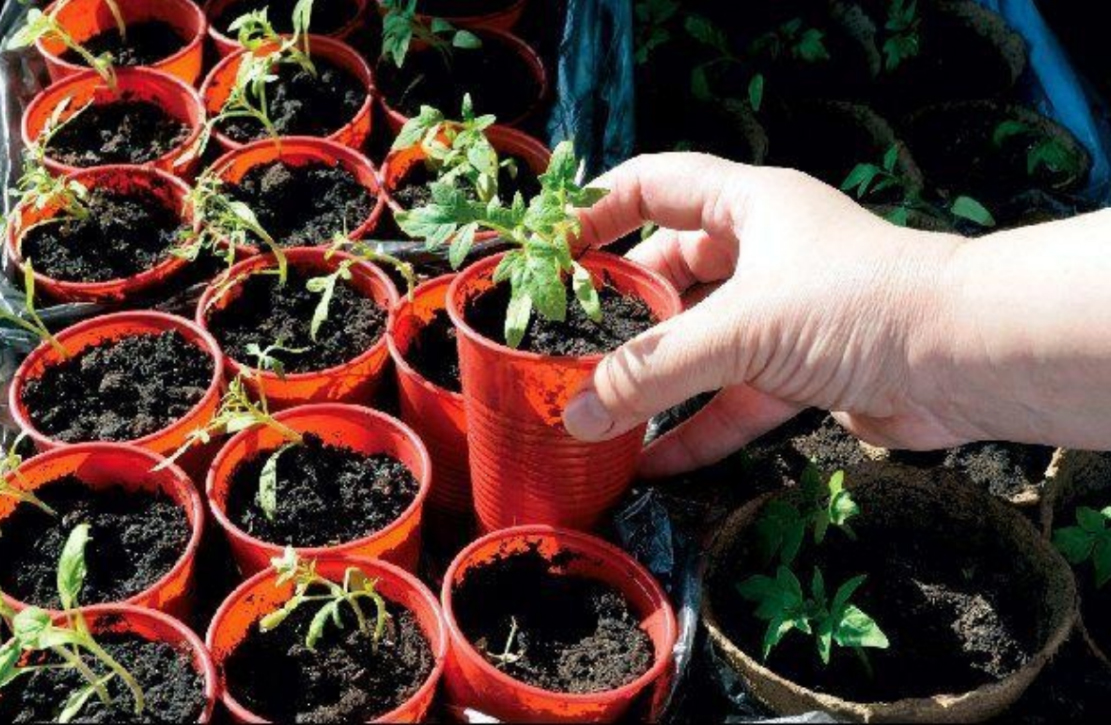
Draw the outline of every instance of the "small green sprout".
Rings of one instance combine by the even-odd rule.
[[[1053,544],[1072,565],[1078,567],[1090,561],[1093,569],[1096,589],[1102,589],[1111,579],[1111,507],[1098,510],[1086,507],[1081,507],[1076,510],[1077,526],[1061,527],[1054,531]]]
[[[46,13],[36,8],[29,8],[25,23],[11,38],[8,43],[8,49],[14,49],[31,46],[40,39],[48,37],[56,39],[80,56],[87,66],[98,74],[109,88],[114,89],[118,86],[111,53],[96,55],[74,39],[62,26],[55,17],[63,3],[58,3],[50,13]],[[118,20],[121,36],[125,35],[126,29],[118,8],[112,0],[106,0]]]
[[[391,58],[397,68],[402,68],[414,38],[433,48],[446,57],[450,57],[452,49],[476,49],[482,47],[482,41],[478,36],[468,30],[458,29],[443,18],[431,18],[426,26],[416,11],[417,0],[383,0],[382,5],[386,13],[383,19],[382,56]]]
[[[296,348],[286,347],[280,337],[276,342],[263,348],[258,343],[249,343],[246,349],[249,356],[254,359],[255,363],[253,367],[257,370],[271,372],[283,380],[286,378],[285,363],[276,353],[282,353],[292,355],[297,355],[307,353],[310,348]]]
[[[846,192],[854,190],[858,199],[863,199],[870,195],[876,195],[893,188],[897,188],[905,194],[910,193],[909,180],[899,172],[900,145],[896,143],[891,145],[885,152],[880,165],[868,162],[858,163],[842,183],[841,190]]]
[[[919,32],[921,21],[917,7],[918,0],[891,0],[885,25],[887,36],[882,47],[885,58],[885,69],[889,72],[893,72],[909,59],[917,57],[920,51],[920,39]]]
[[[798,556],[807,533],[811,531],[815,545],[823,543],[831,526],[839,530],[851,539],[856,537],[849,521],[860,514],[860,508],[844,485],[845,471],[836,471],[824,485],[817,465],[810,463],[800,477],[801,505],[796,505],[782,499],[774,499],[767,504],[755,526],[763,553],[767,561],[779,560],[782,565],[790,566]]]
[[[57,512],[41,500],[33,491],[20,469],[24,459],[17,450],[26,438],[26,433],[21,433],[12,443],[0,458],[0,497],[8,498],[20,503],[25,503],[36,507],[45,513],[53,517],[57,517]]]
[[[320,295],[320,299],[315,309],[310,325],[310,337],[316,343],[321,326],[327,321],[329,315],[329,308],[335,292],[336,286],[341,280],[349,282],[352,278],[350,268],[358,260],[348,259],[340,262],[335,271],[327,275],[310,279],[306,283],[307,290],[311,293]]]
[[[679,4],[676,0],[638,0],[634,8],[636,24],[635,51],[634,57],[637,64],[642,65],[647,63],[653,51],[671,40],[672,34],[667,24],[678,14]]]
[[[25,317],[0,309],[0,321],[6,321],[34,335],[51,346],[59,356],[67,359],[71,356],[67,350],[50,330],[36,310],[35,301],[35,275],[32,260],[26,258],[22,264],[23,272]]]
[[[1033,176],[1043,169],[1048,172],[1067,176],[1066,183],[1081,172],[1084,163],[1083,154],[1055,135],[1045,133],[1036,127],[1018,120],[1007,120],[1000,123],[993,132],[993,145],[998,149],[1010,142],[1022,143],[1028,146],[1026,157],[1026,168],[1028,176]]]
[[[817,28],[805,26],[802,18],[795,18],[784,23],[777,28],[755,39],[749,49],[753,55],[774,60],[787,57],[809,63],[814,63],[830,60],[830,55],[824,43],[825,33]]]

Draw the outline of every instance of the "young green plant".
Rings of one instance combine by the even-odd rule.
[[[634,59],[638,65],[646,64],[654,50],[672,40],[672,32],[669,24],[678,15],[679,3],[675,0],[639,0],[634,7],[635,30]]]
[[[415,40],[437,50],[446,59],[450,59],[453,49],[473,50],[482,47],[482,39],[470,31],[458,28],[442,18],[429,18],[427,24],[416,12],[417,0],[383,0],[381,4],[385,12],[383,19],[382,56],[390,58],[397,68],[402,68],[411,46]]]
[[[1053,544],[1074,567],[1079,567],[1090,563],[1094,574],[1094,582],[1097,589],[1104,587],[1111,579],[1111,506],[1098,510],[1087,507],[1081,507],[1076,510],[1077,525],[1055,529],[1053,536]]]
[[[277,341],[263,348],[257,343],[249,343],[246,348],[248,354],[255,362],[253,367],[257,370],[271,372],[284,381],[286,375],[285,368],[285,363],[279,355],[299,355],[308,352],[309,348],[293,348],[285,346],[283,339],[279,337]]]
[[[728,37],[722,29],[703,16],[692,13],[685,18],[684,25],[688,35],[705,47],[713,54],[711,58],[695,66],[691,72],[690,83],[692,96],[697,100],[709,103],[716,103],[721,100],[712,88],[711,77],[737,70],[745,70],[749,65],[734,52]],[[762,108],[766,85],[765,76],[758,72],[752,72],[749,78],[747,88],[747,101],[752,111],[759,112]]]
[[[884,68],[888,72],[894,72],[907,61],[918,56],[920,49],[920,37],[919,33],[921,22],[917,6],[918,0],[891,0],[884,28],[886,36],[882,48],[885,60]]]
[[[20,433],[0,458],[0,498],[7,498],[20,503],[25,503],[36,507],[45,513],[53,517],[57,517],[57,512],[38,497],[19,468],[23,462],[23,458],[19,451],[20,446],[26,439],[26,433]]]
[[[1034,176],[1041,170],[1066,177],[1062,183],[1068,183],[1082,171],[1084,160],[1082,153],[1068,144],[1060,137],[1050,134],[1022,121],[1011,119],[1000,123],[994,130],[992,140],[996,150],[1012,143],[1026,147],[1026,169],[1028,176]]]
[[[69,352],[49,329],[35,308],[35,273],[31,259],[25,259],[22,264],[24,292],[24,311],[22,315],[13,313],[0,308],[0,321],[6,321],[31,334],[50,345],[58,355],[65,359],[70,357]]]
[[[48,14],[37,8],[29,8],[24,25],[10,38],[7,48],[14,49],[31,46],[42,38],[52,38],[58,40],[80,57],[88,67],[96,72],[110,89],[116,89],[117,81],[111,53],[107,52],[97,55],[76,40],[56,19],[56,14],[63,4],[58,2]],[[126,27],[119,9],[114,0],[105,0],[114,15],[121,37],[126,38]]]
[[[830,55],[824,41],[825,33],[818,28],[806,26],[802,18],[794,18],[782,24],[777,28],[756,38],[748,50],[753,56],[776,60],[786,57],[809,63],[816,63],[829,60]]]

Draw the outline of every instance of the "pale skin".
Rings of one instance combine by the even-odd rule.
[[[692,303],[683,314],[648,331],[605,358],[591,380],[565,410],[563,423],[573,436],[588,441],[607,440],[700,393],[722,390],[704,410],[647,448],[640,466],[644,476],[670,475],[716,462],[810,406],[830,410],[849,431],[873,445],[914,450],[940,449],[980,440],[1002,440],[1090,449],[1111,449],[1111,209],[1056,223],[994,233],[978,239],[901,229],[871,214],[840,192],[797,171],[750,167],[698,154],[668,154],[635,158],[594,182],[612,193],[583,215],[582,244],[600,247],[653,221],[662,228],[628,255],[664,276]]]

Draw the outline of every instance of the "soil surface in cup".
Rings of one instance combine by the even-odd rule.
[[[115,25],[85,40],[83,44],[93,55],[99,56],[105,53],[111,53],[115,66],[148,66],[169,57],[178,52],[186,45],[187,39],[182,38],[171,24],[158,20],[128,23],[126,27],[126,38],[122,38]],[[60,57],[66,62],[77,65],[86,65],[82,57],[73,50],[68,50]]]
[[[130,277],[156,266],[177,246],[183,226],[179,210],[170,208],[150,192],[122,193],[101,189],[92,189],[85,203],[89,214],[84,218],[71,218],[61,223],[47,223],[31,227],[22,238],[20,246],[21,257],[31,260],[36,271],[52,279],[76,282],[102,282]]]
[[[633,296],[623,295],[609,285],[605,285],[598,290],[603,314],[601,323],[593,322],[582,309],[568,283],[567,297],[569,301],[565,322],[551,321],[534,312],[519,350],[555,356],[582,356],[608,353],[655,325],[658,321],[647,304]],[[479,334],[503,345],[505,338],[504,328],[510,289],[509,284],[501,284],[471,301],[465,311],[466,319]]]
[[[318,606],[308,603],[298,608],[279,626],[265,634],[253,625],[244,640],[228,657],[223,667],[228,690],[235,700],[253,713],[275,722],[368,722],[404,704],[427,680],[435,665],[435,657],[413,614],[387,601],[390,615],[382,638],[376,648],[372,637],[360,632],[349,606],[339,608],[342,628],[329,621],[314,653],[303,644]],[[359,601],[373,628],[374,608],[364,599]]]
[[[380,89],[390,107],[411,118],[419,114],[422,105],[443,109],[457,109],[462,106],[464,93],[471,93],[476,112],[495,115],[502,123],[509,123],[524,115],[537,99],[539,91],[532,69],[512,47],[493,39],[484,38],[483,47],[476,49],[453,49],[447,56],[431,49],[410,52],[399,70],[390,58],[378,63],[378,80]]]
[[[391,192],[394,199],[405,209],[414,209],[430,204],[432,200],[431,183],[437,179],[424,163],[415,163],[406,175],[399,180],[397,187]],[[525,199],[530,199],[540,191],[540,185],[536,174],[524,160],[518,157],[508,157],[500,156],[502,160],[509,158],[514,161],[513,167],[503,167],[499,172],[498,195],[504,203],[511,204],[516,193],[520,192]],[[476,196],[473,188],[468,185],[462,190],[470,198],[475,200]]]
[[[295,64],[283,64],[276,69],[277,80],[267,84],[267,98],[271,122],[279,135],[325,137],[336,132],[353,120],[367,99],[369,91],[360,79],[334,63],[319,57],[312,57],[316,75]],[[243,143],[269,137],[269,131],[255,118],[232,118],[218,123],[218,129],[235,141]]]
[[[260,506],[258,500],[261,473],[275,451],[262,451],[239,464],[231,474],[226,509],[231,522],[251,536],[269,543],[302,547],[332,546],[350,542],[372,535],[396,521],[413,502],[419,490],[419,482],[401,462],[385,454],[366,455],[349,448],[326,444],[316,435],[306,432],[303,444],[289,447],[279,454],[276,471],[276,508],[272,521]]]
[[[577,694],[601,692],[628,685],[650,669],[654,660],[654,647],[623,594],[602,582],[554,571],[567,560],[560,556],[554,563],[534,550],[505,556],[467,571],[462,581],[456,584],[452,595],[455,614],[464,636],[488,661],[510,677],[545,690]]]
[[[177,331],[126,336],[85,349],[65,360],[49,366],[40,377],[27,381],[22,399],[32,423],[43,435],[67,443],[86,441],[128,441],[156,433],[184,416],[203,398],[211,382],[215,362],[205,350],[191,343]]]
[[[226,354],[241,364],[254,365],[259,362],[247,349],[253,343],[264,349],[279,341],[287,349],[301,352],[276,351],[272,354],[283,362],[287,374],[326,370],[350,361],[367,351],[380,340],[386,329],[387,312],[372,298],[362,296],[352,285],[341,279],[337,281],[328,308],[328,318],[320,325],[315,341],[311,335],[311,322],[322,296],[307,289],[308,275],[291,268],[284,286],[274,274],[253,274],[234,292],[236,296],[226,307],[212,310],[208,319],[208,326]]]
[[[461,392],[460,371],[457,343],[457,333],[446,310],[438,310],[431,320],[420,328],[414,337],[405,356],[410,365],[424,378],[437,386],[456,393]]]
[[[95,696],[89,698],[79,712],[76,721],[99,723],[140,722],[196,722],[206,707],[203,677],[196,671],[190,652],[164,642],[150,641],[128,634],[108,633],[96,636],[97,642],[136,679],[144,694],[143,716],[135,717],[133,700],[124,682],[116,675],[105,684],[112,704],[106,706]],[[72,668],[42,670],[18,678],[4,689],[4,696],[0,698],[0,722],[53,722],[69,696],[88,683]],[[97,675],[106,675],[110,671],[96,659],[86,656],[85,661]],[[60,663],[61,659],[52,654],[35,660],[34,664]]]
[[[73,529],[80,524],[90,525],[90,540],[86,548],[87,577],[80,601],[84,605],[123,601],[150,587],[171,570],[186,549],[191,532],[186,513],[176,502],[161,493],[128,490],[120,486],[94,490],[73,476],[66,476],[37,489],[35,494],[58,514],[54,516],[29,503],[22,503],[0,522],[0,590],[28,604],[53,609],[62,606],[57,593],[56,572],[62,550]]]
[[[330,243],[336,233],[352,232],[366,221],[374,209],[376,198],[352,173],[342,167],[319,163],[296,165],[277,161],[252,167],[237,184],[227,184],[228,197],[247,204],[256,214],[262,227],[283,247],[313,246]]]
[[[268,18],[277,32],[285,34],[293,32],[292,18],[296,0],[241,0],[228,4],[219,14],[211,19],[212,25],[229,37],[235,39],[235,34],[228,29],[232,23],[244,14],[264,9],[268,9]],[[311,30],[312,34],[325,35],[336,32],[353,19],[357,11],[357,4],[352,0],[316,0],[312,7]]]
[[[169,153],[182,144],[190,135],[190,127],[152,102],[127,99],[89,106],[71,118],[60,127],[48,144],[47,151],[50,158],[67,165],[82,168],[113,164],[141,164],[153,161]]]
[[[893,460],[923,467],[941,467],[962,472],[976,484],[998,497],[1009,498],[1027,492],[1039,490],[1045,485],[1046,473],[1054,454],[1053,447],[1027,445],[999,442],[981,442],[943,451],[921,453],[904,451],[892,451]]]
[[[472,17],[504,10],[513,5],[516,0],[417,0],[417,14],[439,17]]]

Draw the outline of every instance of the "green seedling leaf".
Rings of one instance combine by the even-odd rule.
[[[109,682],[115,677],[115,673],[111,673],[92,683],[88,684],[72,693],[67,699],[58,716],[58,722],[63,724],[72,722],[80,713],[91,697],[104,690]]]
[[[336,285],[341,281],[349,281],[353,278],[350,269],[355,260],[343,260],[334,272],[326,276],[314,278],[307,281],[306,288],[311,293],[320,295],[320,299],[315,309],[310,325],[310,336],[313,341],[317,341],[320,328],[329,318],[331,302],[334,296]]]
[[[71,532],[64,546],[59,559],[57,574],[57,587],[62,608],[68,610],[75,608],[77,603],[87,575],[87,568],[85,556],[86,547],[90,538],[90,528],[88,524],[80,524]]]
[[[1079,507],[1076,512],[1077,526],[1057,528],[1053,535],[1053,544],[1073,567],[1080,567],[1090,562],[1094,573],[1096,587],[1101,590],[1111,579],[1111,506],[1098,511],[1087,507]]]
[[[382,57],[391,59],[398,68],[403,67],[414,38],[436,50],[449,60],[453,49],[474,50],[482,47],[482,39],[472,32],[455,28],[451,23],[441,18],[430,18],[426,23],[417,13],[417,0],[382,0],[381,4],[383,11]]]
[[[751,78],[748,88],[749,104],[753,111],[758,112],[761,110],[765,91],[765,78],[763,74],[756,74]]]
[[[953,203],[950,209],[951,213],[956,217],[970,221],[980,226],[989,228],[995,226],[996,222],[990,211],[982,204],[974,198],[967,196],[959,196]]]
[[[277,449],[267,458],[260,475],[257,502],[268,520],[274,521],[276,517],[276,511],[278,503],[277,488],[278,463],[281,455],[296,445],[296,443],[286,443]]]

